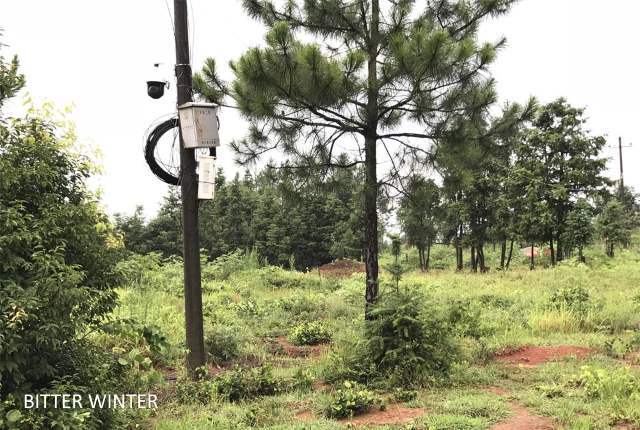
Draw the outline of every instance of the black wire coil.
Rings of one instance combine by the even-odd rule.
[[[166,170],[159,164],[155,157],[155,149],[161,137],[166,133],[174,128],[179,127],[179,119],[175,117],[167,120],[161,123],[150,132],[146,140],[145,149],[145,159],[151,171],[162,181],[170,185],[179,185],[181,181],[181,177],[177,176]],[[210,147],[208,153],[212,156],[216,156],[216,147]]]
[[[180,185],[180,178],[167,171],[159,164],[155,158],[155,149],[161,137],[167,132],[179,126],[179,118],[171,118],[157,125],[148,135],[145,146],[145,159],[151,171],[162,181],[171,185]]]

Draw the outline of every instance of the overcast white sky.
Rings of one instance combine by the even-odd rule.
[[[155,212],[167,188],[149,172],[142,155],[143,135],[150,123],[175,109],[175,85],[160,101],[147,98],[145,80],[158,77],[152,63],[165,63],[162,79],[173,80],[174,49],[170,15],[164,0],[122,0],[100,1],[74,0],[0,0],[0,28],[4,28],[4,55],[19,53],[29,92],[36,101],[50,100],[61,107],[73,103],[75,107],[73,115],[81,139],[100,148],[103,155],[104,172],[99,184],[108,212],[132,212],[137,204],[144,204],[148,216]],[[501,52],[493,69],[501,99],[523,102],[532,94],[545,103],[564,95],[574,105],[587,107],[590,129],[595,133],[607,135],[609,144],[617,146],[607,150],[607,155],[615,157],[610,164],[609,176],[618,178],[617,137],[637,144],[625,150],[625,183],[640,189],[640,94],[638,74],[640,63],[638,56],[640,1],[633,0],[522,0],[509,15],[487,23],[481,33],[482,40],[493,40],[503,35],[508,38],[508,47]],[[239,0],[191,0],[193,23],[192,42],[194,70],[198,70],[207,56],[214,56],[223,67],[223,77],[230,78],[227,61],[237,58],[246,48],[262,43],[264,28],[243,14]],[[220,114],[222,144],[243,136],[246,126],[235,112],[224,111]],[[227,173],[234,171],[233,157],[228,146],[218,149],[219,163]],[[8,107],[11,112],[18,112],[21,108],[15,103]]]

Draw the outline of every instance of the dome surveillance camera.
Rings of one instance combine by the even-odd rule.
[[[168,89],[168,83],[161,81],[147,81],[147,93],[150,97],[154,99],[160,99],[164,94],[165,85]]]

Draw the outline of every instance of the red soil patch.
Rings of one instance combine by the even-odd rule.
[[[323,344],[306,346],[298,346],[293,344],[285,337],[278,337],[276,338],[267,340],[269,350],[274,354],[286,355],[286,356],[294,358],[317,357],[321,355],[323,351],[327,348],[327,344]]]
[[[505,421],[498,423],[491,427],[491,430],[553,430],[555,427],[550,419],[543,417],[533,415],[525,408],[517,404],[511,403],[511,408],[515,415]]]
[[[588,348],[584,347],[563,345],[565,346],[537,347],[526,347],[513,351],[509,351],[499,355],[496,358],[497,361],[513,364],[517,364],[532,367],[550,361],[567,356],[575,356],[580,359],[585,358],[590,355],[592,351]]]
[[[426,410],[422,408],[406,408],[396,404],[388,406],[385,411],[373,410],[357,416],[351,419],[345,419],[339,420],[339,422],[349,424],[355,427],[369,425],[384,425],[405,424],[411,422],[416,418],[425,414]],[[295,414],[295,418],[302,421],[311,421],[316,418],[309,410]]]
[[[321,276],[340,278],[348,277],[355,273],[365,273],[365,267],[364,263],[352,260],[345,260],[337,260],[319,267],[318,271]]]
[[[411,422],[416,418],[425,414],[426,410],[422,408],[407,408],[397,405],[390,405],[383,411],[377,410],[373,410],[348,420],[343,420],[355,426],[366,425],[378,425],[399,424],[403,424]]]

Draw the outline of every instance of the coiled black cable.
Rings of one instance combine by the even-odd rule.
[[[157,125],[148,135],[145,146],[145,159],[151,171],[161,180],[171,185],[180,185],[180,178],[169,172],[159,165],[155,157],[155,149],[161,137],[167,132],[179,126],[179,122],[178,118],[171,118]]]
[[[161,137],[166,133],[174,128],[179,127],[179,119],[175,117],[167,120],[161,123],[150,132],[146,140],[145,149],[145,159],[151,171],[162,181],[171,185],[179,185],[181,181],[181,177],[177,176],[163,168],[157,161],[155,157],[155,149]],[[212,146],[209,150],[209,155],[216,157],[216,148]],[[218,121],[218,129],[219,127],[219,119]]]

